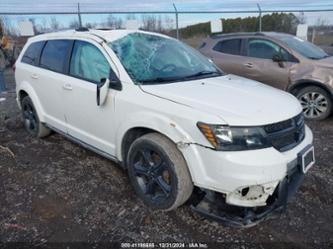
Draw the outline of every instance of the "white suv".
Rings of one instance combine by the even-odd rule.
[[[206,215],[234,225],[249,225],[254,224],[273,211],[283,206],[302,181],[304,174],[314,163],[311,131],[304,123],[301,106],[292,95],[248,79],[223,73],[209,60],[193,49],[174,39],[163,35],[139,31],[119,30],[107,31],[82,29],[41,35],[29,39],[16,63],[17,101],[22,110],[26,129],[32,136],[41,137],[49,135],[52,130],[120,164],[128,170],[130,180],[139,197],[150,207],[167,210],[172,210],[186,202],[191,197],[192,208]]]

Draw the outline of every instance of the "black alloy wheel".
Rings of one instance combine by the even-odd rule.
[[[25,129],[32,135],[36,136],[38,133],[38,125],[39,121],[34,107],[30,99],[25,98],[22,102],[22,108],[24,123]]]
[[[136,151],[133,162],[133,170],[139,187],[146,197],[150,199],[150,201],[154,203],[158,203],[165,202],[169,197],[171,193],[172,188],[171,181],[172,172],[170,166],[170,162],[166,159],[162,153],[153,148],[149,148],[145,147],[147,148],[142,148]]]

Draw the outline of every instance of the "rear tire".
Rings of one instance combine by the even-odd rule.
[[[149,133],[135,140],[130,147],[127,157],[127,162],[128,172],[131,183],[137,194],[143,201],[147,205],[153,208],[165,210],[167,211],[175,209],[186,202],[192,193],[193,189],[193,185],[187,165],[181,153],[172,141],[160,134],[156,133]]]
[[[29,96],[25,96],[22,100],[21,103],[22,111],[22,115],[24,123],[25,128],[30,135],[34,137],[41,138],[48,136],[51,132],[51,130],[46,127],[45,126],[45,125],[40,122],[38,115],[31,99]]]
[[[300,89],[296,94],[296,96],[302,105],[304,116],[307,120],[323,120],[327,118],[331,114],[332,110],[332,97],[323,89],[319,87],[315,86],[311,86]]]

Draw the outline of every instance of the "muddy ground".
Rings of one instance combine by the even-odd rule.
[[[275,219],[265,221],[255,227],[244,229],[230,228],[213,221],[204,219],[192,212],[188,205],[167,213],[149,210],[136,196],[129,183],[126,173],[117,165],[55,134],[41,140],[32,138],[25,132],[15,100],[14,81],[9,70],[7,76],[9,91],[5,94],[0,94],[0,100],[3,96],[6,100],[0,102],[0,242],[30,242],[40,244],[48,242],[72,242],[147,241],[188,242],[192,241],[209,242],[257,243],[271,247],[282,244],[270,242],[280,242],[293,243],[293,248],[323,248],[329,241],[332,247],[333,227],[333,118],[323,122],[308,123],[314,132],[317,164],[311,169],[297,195],[289,205],[286,213]],[[222,247],[221,243],[215,247]]]

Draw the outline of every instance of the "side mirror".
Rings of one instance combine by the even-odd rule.
[[[105,78],[101,79],[100,83],[98,84],[97,85],[96,98],[97,104],[98,106],[102,106],[105,102],[108,94],[109,88],[111,88],[117,90],[122,90],[122,85],[120,80],[119,79],[111,69],[110,71],[109,78]]]
[[[100,106],[104,104],[106,100],[108,94],[108,90],[110,85],[110,81],[111,80],[103,78],[105,79],[101,79],[101,81],[97,86],[96,97],[97,95],[96,101],[97,99],[97,105]]]
[[[276,55],[273,55],[272,59],[273,61],[278,63],[279,67],[284,68],[284,65],[282,57],[278,54],[274,54]]]
[[[122,90],[122,86],[121,82],[114,72],[112,70],[110,71],[109,80],[110,80],[109,87],[116,90]]]

